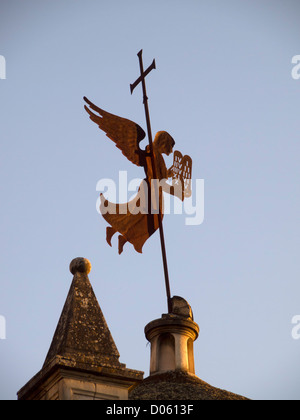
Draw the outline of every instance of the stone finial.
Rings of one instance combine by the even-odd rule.
[[[70,264],[70,271],[74,276],[76,273],[80,273],[88,275],[91,271],[92,266],[91,265],[90,261],[88,259],[79,257],[80,258],[75,258]]]
[[[162,315],[162,318],[156,320],[149,323],[145,328],[146,339],[151,343],[151,351],[150,376],[169,371],[180,371],[195,374],[194,353],[194,342],[198,337],[200,328],[193,320],[193,315],[191,307],[186,300],[178,296],[172,297],[171,305],[172,309],[171,313]]]
[[[171,314],[173,314],[189,319],[194,319],[192,309],[188,302],[184,299],[183,298],[178,296],[174,296],[171,300]]]

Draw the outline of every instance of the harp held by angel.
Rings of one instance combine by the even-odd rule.
[[[171,135],[164,131],[160,131],[156,134],[153,144],[153,156],[148,145],[144,151],[140,147],[140,142],[145,139],[146,135],[143,129],[137,124],[127,119],[119,117],[109,113],[98,107],[85,97],[85,109],[93,122],[97,124],[100,129],[105,132],[107,137],[114,142],[116,146],[129,161],[138,166],[144,168],[145,178],[140,185],[136,197],[128,203],[123,204],[111,203],[101,194],[100,212],[108,224],[106,239],[110,247],[113,235],[119,232],[119,255],[123,252],[124,245],[128,242],[132,244],[137,252],[142,253],[142,249],[145,243],[159,228],[159,218],[163,219],[164,214],[163,207],[163,191],[183,200],[191,195],[192,159],[188,156],[184,156],[178,151],[174,151],[174,159],[172,167],[167,168],[163,157],[164,154],[168,156],[173,153],[175,142]],[[166,182],[171,178],[173,180],[171,185]]]

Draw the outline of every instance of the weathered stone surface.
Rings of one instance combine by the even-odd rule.
[[[74,276],[77,272],[82,273],[88,275],[91,271],[91,264],[89,260],[85,258],[77,257],[79,258],[75,258],[70,264],[70,271]]]
[[[76,361],[61,356],[57,356],[39,372],[24,386],[18,391],[18,400],[105,400],[111,399],[120,400],[128,400],[128,390],[143,379],[143,372],[122,368],[103,367],[98,365]]]
[[[70,268],[74,275],[73,281],[65,304],[47,356],[44,365],[45,366],[56,356],[62,356],[75,361],[86,362],[104,366],[110,366],[121,367],[119,360],[120,356],[105,319],[91,285],[87,274],[91,266],[87,259],[77,258],[71,262]]]
[[[131,389],[129,395],[129,400],[247,400],[247,398],[241,396],[227,391],[216,388],[206,383],[196,376],[182,371],[170,371],[161,374],[153,375],[147,378],[142,382]]]
[[[193,320],[194,319],[192,309],[188,302],[183,298],[178,296],[174,296],[171,300],[171,313],[185,318],[189,318]]]
[[[162,318],[156,320],[149,323],[145,328],[145,334],[147,339],[151,344],[150,375],[160,373],[171,370],[180,370],[194,374],[195,373],[194,354],[194,341],[198,338],[199,332],[199,327],[191,318],[186,316],[186,310],[183,315],[169,314],[162,315]]]
[[[180,297],[174,296],[171,302],[171,313],[162,315],[162,317],[149,323],[145,328],[145,334],[147,339],[151,344],[150,376],[143,381],[131,388],[129,395],[129,399],[134,400],[247,400],[247,398],[213,387],[202,380],[195,375],[194,351],[193,346],[194,342],[198,337],[200,329],[193,319],[192,309],[186,300]]]
[[[92,266],[89,261],[83,258],[77,258],[70,263],[70,270],[74,276],[62,313],[43,367],[18,393],[18,400],[99,400],[103,399],[128,400],[128,390],[143,379],[143,372],[127,369],[125,365],[119,362],[119,353],[113,339],[90,283],[88,276]]]

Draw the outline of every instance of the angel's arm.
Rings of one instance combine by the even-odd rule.
[[[173,176],[173,170],[174,166],[173,165],[168,169],[167,174],[168,172],[168,178],[172,178]]]
[[[177,184],[173,185],[174,184],[171,185],[167,183],[167,179],[164,179],[160,181],[160,184],[162,188],[162,191],[178,198],[182,201],[184,201],[185,197],[184,191],[184,187],[180,180]]]

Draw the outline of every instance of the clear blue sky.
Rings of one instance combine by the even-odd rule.
[[[196,374],[212,385],[256,399],[300,399],[299,341],[292,339],[292,318],[300,313],[299,217],[300,81],[292,78],[292,57],[300,53],[300,5],[298,0],[118,0],[50,0],[0,0],[0,53],[7,61],[7,80],[0,80],[1,271],[0,288],[0,315],[6,318],[6,340],[0,340],[0,399],[16,399],[16,393],[42,366],[72,280],[68,267],[71,260],[79,255],[88,258],[93,266],[90,279],[121,355],[121,361],[131,368],[149,372],[149,352],[143,330],[145,325],[167,311],[158,233],[145,245],[144,254],[139,256],[129,245],[122,256],[105,243],[105,222],[96,211],[96,183],[102,178],[118,179],[118,170],[127,170],[132,179],[143,175],[142,171],[130,164],[104,135],[91,123],[83,109],[84,95],[106,110],[135,121],[146,129],[140,88],[131,97],[128,86],[139,76],[137,53],[143,47],[145,67],[156,57],[157,70],[149,76],[147,82],[153,131],[166,130],[174,137],[178,149],[191,155],[194,163],[193,177],[205,180],[205,222],[199,226],[185,226],[185,216],[168,215],[164,221],[172,294],[182,296],[190,302],[202,332],[195,346]]]

